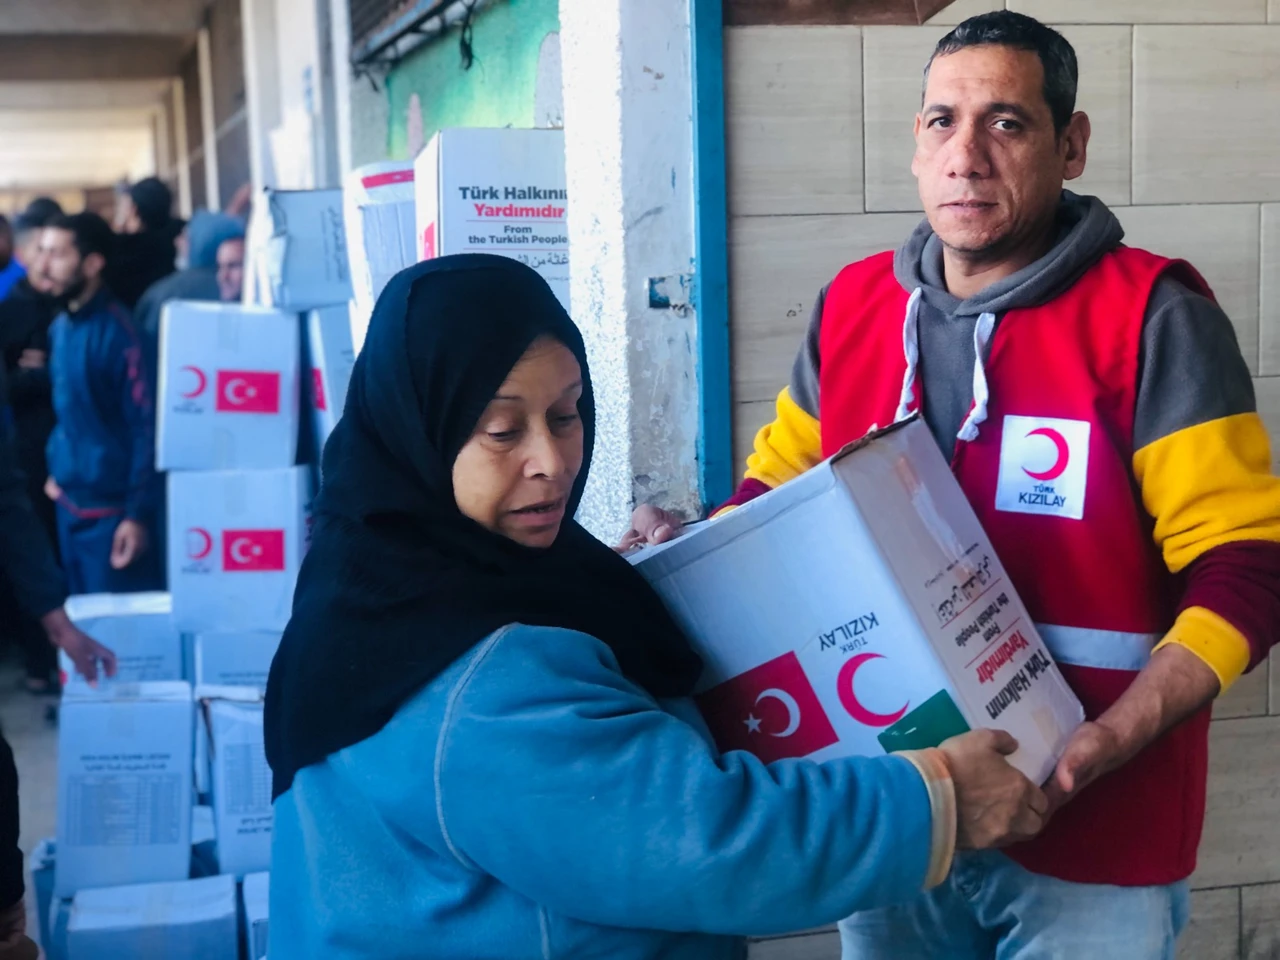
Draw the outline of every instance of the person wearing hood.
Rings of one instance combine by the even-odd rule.
[[[958,857],[949,880],[908,907],[857,914],[842,924],[845,959],[1089,957],[1093,960],[1170,958],[1187,917],[1187,879],[1194,869],[1205,809],[1209,716],[1214,698],[1267,658],[1280,626],[1280,482],[1271,472],[1269,442],[1232,324],[1192,265],[1122,245],[1122,225],[1100,200],[1062,191],[1085,170],[1090,124],[1074,107],[1078,77],[1076,54],[1063,36],[1026,15],[1001,11],[968,19],[940,41],[927,67],[913,165],[927,218],[897,253],[882,253],[846,267],[819,295],[788,386],[778,397],[776,419],[759,433],[732,508],[792,479],[868,431],[919,413],[941,448],[1088,717],[1069,742],[1047,787],[1056,812],[1041,836],[1002,852]],[[650,506],[637,512],[629,541],[662,541],[679,528],[679,519]]]
[[[118,221],[120,225],[113,262],[106,277],[106,285],[120,302],[132,310],[146,290],[159,280],[173,273],[176,268],[176,239],[182,228],[181,222],[171,216],[172,194],[168,186],[156,178],[150,177],[139,181],[128,188],[121,197]]]
[[[244,237],[243,221],[222,213],[199,211],[192,216],[184,231],[187,254],[187,267],[163,278],[149,287],[139,300],[134,311],[135,325],[147,350],[149,369],[154,379],[156,375],[161,316],[164,304],[171,300],[216,301],[220,299],[218,252],[224,242]]]
[[[353,960],[598,957],[626,960],[728,960],[746,955],[742,936],[827,924],[854,908],[906,899],[945,876],[954,848],[985,847],[1035,832],[1047,799],[1003,758],[1015,748],[1008,734],[974,730],[924,753],[765,764],[744,751],[718,753],[689,698],[702,666],[683,633],[635,568],[573,520],[588,478],[595,427],[594,396],[582,337],[545,281],[532,269],[509,258],[476,254],[435,259],[400,272],[382,292],[354,370],[343,415],[326,447],[312,543],[300,573],[291,618],[269,673],[263,739],[273,778],[270,953],[273,960]]]

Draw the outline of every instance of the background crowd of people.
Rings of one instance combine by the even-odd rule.
[[[26,688],[36,694],[57,693],[56,651],[29,598],[125,589],[151,589],[163,586],[160,542],[162,489],[154,470],[154,410],[161,314],[170,299],[238,301],[241,296],[248,189],[238,193],[225,212],[198,211],[186,222],[172,215],[173,196],[164,182],[151,177],[119,191],[113,224],[93,212],[68,214],[51,198],[36,198],[12,221],[0,216],[0,443],[4,448],[4,509],[33,514],[38,523],[4,526],[0,568],[0,643],[20,647],[26,664]],[[60,565],[54,588],[36,582],[55,575],[31,558],[48,547]]]

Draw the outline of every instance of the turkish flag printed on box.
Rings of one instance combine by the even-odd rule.
[[[275,414],[280,413],[280,374],[276,371],[248,371],[220,370],[217,374],[217,385],[216,412]]]
[[[224,530],[223,535],[223,570],[230,572],[277,572],[285,570],[285,538],[283,530]]]
[[[789,652],[717,685],[695,698],[720,751],[746,750],[768,764],[786,758],[803,757],[837,743],[838,738],[794,652]]]

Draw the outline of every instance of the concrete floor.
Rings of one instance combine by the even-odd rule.
[[[56,705],[58,699],[51,697],[35,697],[20,689],[24,674],[19,661],[6,656],[0,662],[0,725],[14,752],[20,783],[21,847],[27,858],[40,840],[55,835],[57,779],[57,724],[46,719],[47,708]],[[28,876],[28,935],[38,940],[38,925],[33,891]]]

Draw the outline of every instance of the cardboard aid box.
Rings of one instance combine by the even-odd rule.
[[[67,927],[67,960],[238,960],[237,893],[234,878],[224,876],[176,882],[134,885],[81,892],[73,902]]]
[[[367,165],[350,172],[344,186],[345,220],[354,300],[370,311],[386,284],[395,274],[416,262],[414,172],[412,162],[392,161]]]
[[[706,664],[695,697],[721,750],[746,749],[768,762],[788,757],[827,759],[933,746],[965,730],[988,727],[1008,730],[1021,745],[1010,761],[1037,784],[1048,778],[1071,733],[1083,720],[1083,710],[1053,662],[974,513],[923,421],[912,419],[854,445],[800,477],[669,544],[640,551],[630,558],[689,634]]]
[[[263,872],[246,875],[243,879],[242,892],[245,920],[246,957],[250,960],[264,960],[267,954],[269,923],[269,873]]]
[[[271,664],[282,637],[281,632],[246,631],[237,633],[207,633],[196,636],[195,681],[198,688],[230,686],[255,688],[261,692],[265,691]]]
[[[195,633],[239,631],[283,631],[290,615],[294,586],[306,547],[310,480],[305,466],[286,469],[251,471],[172,472],[168,476],[168,548],[169,582],[177,628]]]
[[[566,222],[567,196],[563,130],[458,128],[439,131],[415,160],[416,217],[419,261],[460,253],[490,253],[518,259],[541,273],[566,309],[569,305],[569,251]]]
[[[157,418],[157,468],[163,470],[266,469],[293,466],[297,449],[300,365],[300,325],[296,314],[240,305],[171,301],[163,308]]]
[[[267,188],[255,203],[246,236],[245,302],[300,312],[317,307],[350,301],[353,294],[344,223],[343,192],[339,189],[290,191]]]
[[[59,718],[56,889],[59,898],[90,888],[185,879],[189,873],[192,794],[193,703],[190,685],[180,682],[117,685],[110,695],[70,687],[64,694]]]
[[[215,699],[202,699],[210,736],[210,757],[212,768],[212,800],[220,873],[239,875],[269,870],[273,819],[271,800],[271,772],[266,760],[263,737],[263,707],[260,694],[255,688],[219,688]]]
[[[117,676],[111,681],[100,673],[100,688],[106,690],[111,684],[182,680],[182,636],[173,624],[171,595],[161,592],[148,593],[83,595],[70,597],[64,605],[69,618],[83,631],[112,650],[117,657]],[[88,686],[65,653],[58,651],[63,687],[84,688]]]
[[[317,446],[321,449],[342,414],[355,360],[350,308],[346,305],[310,311],[306,318],[307,354],[311,366],[309,384],[309,403],[317,439]]]

